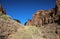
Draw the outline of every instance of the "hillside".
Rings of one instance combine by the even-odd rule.
[[[21,24],[14,20],[12,20],[10,16],[6,15],[6,13],[0,4],[0,39],[7,39],[9,35],[13,34],[18,31],[17,30],[20,26],[21,28]]]

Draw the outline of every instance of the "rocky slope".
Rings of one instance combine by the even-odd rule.
[[[7,15],[6,14],[6,13],[3,9],[1,5],[0,6],[0,39],[6,39],[10,36],[9,35],[16,33],[14,32],[17,32],[17,30],[20,26],[21,28],[21,24],[16,21],[11,19],[12,18]]]

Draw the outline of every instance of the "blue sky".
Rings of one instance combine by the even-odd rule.
[[[13,18],[11,19],[16,19],[20,20],[23,25],[28,19],[32,19],[33,14],[38,10],[47,10],[53,8],[54,8],[54,7],[56,3],[54,2],[57,0],[0,0],[0,2],[2,5],[4,9],[5,7],[7,15],[9,15]]]

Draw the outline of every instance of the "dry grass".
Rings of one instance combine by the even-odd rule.
[[[9,39],[41,39],[42,37],[41,36],[41,32],[37,27],[33,26],[26,26],[25,25],[24,30],[22,30],[18,29],[18,32],[15,33],[14,36],[13,36]]]
[[[55,28],[57,25],[51,24],[48,25],[44,26],[46,27],[43,26],[39,28],[34,26],[27,26],[23,27],[23,30],[22,30],[19,28],[17,32],[10,37],[9,39],[56,39],[60,38],[56,36],[60,36],[56,34],[55,31],[56,31]]]

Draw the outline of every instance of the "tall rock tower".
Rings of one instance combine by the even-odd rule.
[[[55,12],[56,10],[55,14],[56,12],[56,17],[58,17],[57,23],[58,22],[60,25],[60,0],[56,0],[56,3]]]
[[[5,14],[6,14],[5,9],[4,10],[1,4],[0,5],[0,13]]]
[[[56,0],[56,4],[58,8],[58,11],[60,11],[60,0]]]

